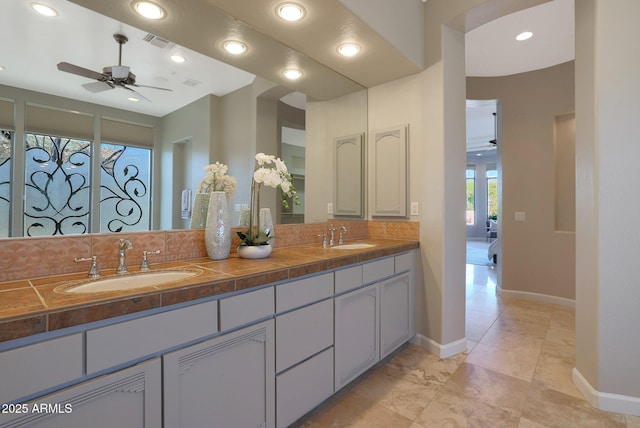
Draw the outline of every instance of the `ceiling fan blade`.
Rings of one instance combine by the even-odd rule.
[[[81,85],[84,88],[90,92],[95,93],[97,93],[112,89],[115,87],[109,82],[105,81],[98,81],[96,82],[92,82]]]
[[[78,66],[65,62],[61,62],[57,64],[58,70],[74,74],[93,79],[100,81],[108,80],[108,76],[98,72],[94,71]]]
[[[155,89],[160,90],[168,91],[172,91],[172,89],[158,87],[145,85],[135,84],[134,84],[131,86],[139,87]]]
[[[148,102],[150,102],[152,101],[145,97],[143,95],[129,87],[123,84],[116,85],[135,94],[135,96]]]

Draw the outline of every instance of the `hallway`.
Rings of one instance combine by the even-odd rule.
[[[571,371],[574,366],[575,338],[574,309],[551,304],[496,296],[495,267],[467,265],[466,278],[466,334],[469,352],[442,360],[414,345],[405,346],[382,364],[352,384],[327,403],[298,422],[297,427],[429,428],[454,427],[566,428],[603,427],[640,428],[640,417],[599,411],[588,404],[571,381]]]

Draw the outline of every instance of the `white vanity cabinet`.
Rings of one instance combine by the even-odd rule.
[[[209,427],[273,427],[275,423],[275,404],[273,320],[270,320],[244,328],[168,354],[163,356],[163,380],[164,428]]]
[[[279,283],[268,284],[245,291],[138,315],[105,320],[37,340],[0,352],[0,404],[39,397],[23,404],[28,413],[0,414],[0,427],[59,428],[107,427],[148,428],[234,427],[271,428],[289,426],[414,336],[415,252],[411,251]],[[42,412],[34,411],[33,404],[45,404]]]
[[[0,427],[5,428],[23,427],[36,428],[73,428],[77,427],[108,428],[118,427],[137,428],[156,428],[162,425],[161,374],[161,366],[159,357],[147,362],[67,388],[21,405],[26,413],[2,414],[0,418]]]

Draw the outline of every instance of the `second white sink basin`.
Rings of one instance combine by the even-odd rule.
[[[345,244],[331,247],[331,249],[347,250],[360,249],[370,248],[375,246],[375,244],[361,243],[354,243],[350,244]]]
[[[63,292],[70,293],[92,293],[109,291],[128,290],[151,286],[160,285],[185,279],[198,275],[198,271],[177,270],[175,271],[159,271],[129,274],[101,279],[92,280],[88,282],[67,288]]]

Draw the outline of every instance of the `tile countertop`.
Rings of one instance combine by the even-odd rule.
[[[325,249],[316,245],[306,245],[274,249],[270,257],[256,260],[241,259],[235,254],[224,260],[217,261],[204,258],[156,264],[151,264],[151,271],[166,269],[181,269],[196,270],[202,273],[193,277],[157,286],[151,286],[129,290],[69,294],[60,292],[60,288],[89,281],[85,274],[71,274],[0,283],[0,342],[106,319],[114,317],[176,304],[207,297],[244,290],[254,287],[341,267],[418,248],[420,242],[410,240],[370,239],[345,242],[347,243],[362,242],[376,244],[370,248],[347,250]],[[114,269],[100,271],[103,278],[115,276]],[[136,273],[139,269],[129,267],[130,273]]]

